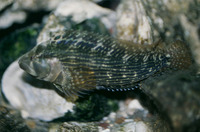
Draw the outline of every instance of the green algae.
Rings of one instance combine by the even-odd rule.
[[[103,117],[107,116],[110,112],[115,111],[118,109],[118,105],[116,100],[112,100],[102,95],[100,95],[96,93],[95,93],[91,95],[83,98],[78,98],[80,99],[75,102],[76,106],[73,108],[74,112],[67,112],[64,117],[59,118],[55,120],[56,122],[67,121],[81,121],[79,122],[97,121],[101,120]]]
[[[37,37],[39,32],[39,28],[37,27],[28,27],[14,32],[8,36],[4,37],[1,41],[0,39],[0,78],[1,78],[3,73],[10,63],[14,61],[23,54],[28,51],[33,47],[34,47],[36,43],[36,39]]]

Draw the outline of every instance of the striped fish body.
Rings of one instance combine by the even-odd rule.
[[[179,42],[171,45],[173,46],[166,47],[162,44],[148,45],[139,45],[126,42],[109,37],[92,33],[67,30],[55,33],[51,39],[38,45],[29,52],[20,58],[19,63],[20,67],[32,75],[37,77],[39,79],[51,82],[60,90],[64,93],[69,96],[76,94],[81,91],[84,90],[100,89],[117,90],[121,89],[128,90],[132,88],[140,82],[164,68],[171,68],[178,69],[184,68],[190,65],[191,61],[189,52],[185,46]],[[179,61],[175,62],[178,57]],[[179,51],[175,53],[174,51]]]

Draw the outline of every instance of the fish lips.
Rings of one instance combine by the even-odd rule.
[[[19,59],[18,63],[20,68],[27,72],[28,73],[33,76],[37,76],[37,74],[36,73],[31,65],[31,60],[28,59],[28,57],[23,56]]]

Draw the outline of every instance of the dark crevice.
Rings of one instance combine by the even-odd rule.
[[[9,4],[2,9],[0,10],[0,14],[2,14],[14,4],[12,3]]]
[[[0,40],[4,37],[17,30],[18,29],[19,29],[32,25],[34,23],[41,23],[43,19],[44,16],[49,14],[50,12],[51,11],[47,11],[41,10],[36,12],[24,11],[27,13],[27,17],[25,21],[23,22],[25,23],[17,23],[11,24],[13,25],[8,28],[4,29],[0,29]]]
[[[100,6],[114,10],[116,9],[121,0],[103,0],[97,3],[99,6]]]
[[[164,108],[163,109],[162,104],[159,104],[161,103],[157,101],[153,96],[149,95],[148,95],[141,90],[139,96],[138,94],[138,99],[142,105],[143,106],[147,109],[148,109],[148,110],[151,114],[156,115],[158,114],[161,119],[166,122],[171,132],[174,132],[174,128],[172,124],[171,120]]]

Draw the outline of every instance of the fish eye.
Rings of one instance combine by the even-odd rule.
[[[35,57],[35,55],[32,55],[30,58],[30,59],[32,62]]]

